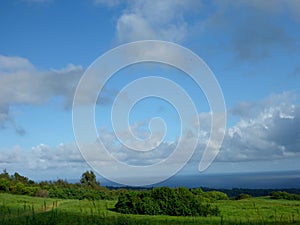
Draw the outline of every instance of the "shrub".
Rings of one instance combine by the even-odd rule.
[[[48,198],[49,196],[49,191],[47,190],[41,189],[37,191],[35,195],[37,197],[41,197]]]
[[[203,202],[201,198],[193,193],[187,189],[183,187],[173,189],[165,187],[160,188],[155,188],[150,191],[137,193],[133,191],[122,194],[119,196],[118,201],[115,206],[116,210],[121,213],[128,214],[139,214],[156,215],[161,214],[175,216],[198,216],[219,215],[220,212],[217,206],[213,207],[208,202]]]
[[[295,194],[291,194],[287,192],[281,191],[274,191],[273,193],[272,191],[271,198],[274,199],[279,199],[294,200],[300,200],[300,195]]]
[[[252,197],[252,196],[248,194],[243,193],[241,194],[237,197],[237,200],[248,199]]]
[[[204,192],[200,194],[200,196],[213,200],[227,200],[229,199],[226,193],[225,193],[218,191],[211,191],[207,192]]]
[[[7,179],[3,178],[0,178],[0,192],[9,192],[9,189],[10,183]]]

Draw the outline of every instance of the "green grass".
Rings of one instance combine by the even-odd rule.
[[[218,205],[223,216],[227,220],[236,221],[240,221],[244,223],[249,222],[247,223],[272,224],[288,224],[286,223],[295,224],[300,224],[300,201],[276,200],[271,199],[267,197],[261,197],[259,198],[253,198],[236,201],[219,201]]]
[[[81,225],[104,224],[129,224],[197,224],[268,224],[273,225],[300,224],[300,201],[274,200],[267,198],[253,198],[236,201],[237,200],[229,200],[219,201],[215,203],[219,206],[222,215],[218,217],[174,217],[161,215],[157,216],[131,215],[123,215],[113,211],[115,201],[111,201],[65,200],[22,196],[7,194],[0,194],[0,225],[13,225],[17,224],[32,225],[63,225],[68,224]]]

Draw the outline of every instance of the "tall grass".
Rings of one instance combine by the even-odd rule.
[[[150,225],[167,224],[177,225],[210,224],[233,225],[237,224],[244,225],[275,225],[300,224],[300,202],[294,202],[256,198],[238,201],[227,200],[214,203],[220,207],[221,212],[221,216],[217,217],[185,217],[159,216],[131,215],[122,215],[111,210],[116,202],[112,201],[64,200],[57,200],[23,196],[18,196],[6,194],[0,194],[0,225],[17,225],[21,224],[28,225],[62,225],[66,224],[83,225],[105,224],[110,225]]]

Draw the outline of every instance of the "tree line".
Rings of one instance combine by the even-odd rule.
[[[271,195],[271,198],[274,199],[278,199],[293,200],[300,200],[300,195],[296,194],[289,193],[284,191],[273,191]]]
[[[55,181],[42,181],[38,183],[23,176],[17,173],[10,175],[5,169],[0,175],[0,192],[5,193],[34,196],[41,197],[45,197],[67,199],[88,199],[92,200],[109,199],[115,199],[120,191],[114,190],[110,190],[105,187],[100,186],[100,182],[97,181],[95,174],[91,171],[87,171],[83,173],[78,183],[70,183],[65,180],[59,179]]]
[[[253,197],[270,196],[272,195],[272,191],[273,192],[280,191],[277,189],[271,189],[273,188],[266,189],[268,188],[262,189],[255,189],[241,188],[237,188],[227,189],[221,188],[217,189],[213,188],[201,187],[201,189],[205,192],[216,190],[217,191],[225,193],[229,196],[229,198],[235,199],[238,198],[239,195],[243,194],[247,194]],[[296,194],[300,195],[300,189],[296,188],[284,188],[280,190],[281,192],[282,191],[293,194]]]
[[[281,191],[270,189],[234,189],[230,190],[225,189],[219,190],[204,188],[193,188],[189,189],[184,187],[172,188],[167,187],[149,188],[113,187],[109,188],[101,186],[93,171],[87,171],[82,174],[79,183],[70,183],[65,180],[59,179],[55,181],[47,181],[35,182],[26,177],[16,173],[10,175],[5,169],[0,175],[0,193],[7,193],[43,197],[67,199],[110,200],[116,200],[115,210],[121,213],[126,214],[168,215],[177,216],[215,216],[220,214],[220,210],[214,203],[220,200],[240,200],[252,197],[251,194],[255,196],[259,194],[266,195],[273,199],[300,200],[300,195],[295,193],[300,189],[290,189],[294,192]],[[225,192],[229,191],[230,195]]]

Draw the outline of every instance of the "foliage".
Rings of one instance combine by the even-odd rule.
[[[41,197],[45,198],[49,197],[49,191],[47,190],[41,189],[37,191],[35,195],[37,197]]]
[[[216,189],[204,187],[200,188],[203,192],[207,192],[214,191],[216,190],[227,194],[231,199],[231,197],[235,198],[241,194],[244,193],[244,194],[248,194],[254,197],[266,196],[270,196],[274,191],[278,191],[278,189],[253,189],[241,188],[223,189]],[[286,188],[284,189],[280,189],[280,191],[284,191],[292,194],[296,194],[300,195],[300,189],[294,188]],[[197,189],[199,189],[198,187]]]
[[[100,186],[100,183],[96,181],[96,177],[93,171],[86,171],[86,172],[82,174],[82,176],[80,180],[80,182],[82,185],[82,186],[91,188],[95,188]]]
[[[9,180],[8,180],[4,178],[0,178],[0,192],[8,193],[9,192],[9,188],[10,184]]]
[[[173,189],[165,187],[161,188],[147,189],[136,188],[132,189],[127,188],[116,188],[110,190],[101,186],[92,172],[88,171],[81,176],[81,182],[75,183],[69,183],[65,180],[35,182],[17,173],[10,175],[5,169],[0,175],[0,224],[30,224],[80,224],[84,225],[91,224],[221,224],[257,224],[300,224],[300,200],[299,189],[285,189],[281,191],[269,189],[262,190],[250,189],[236,189],[220,191],[204,188],[187,189],[182,187]],[[270,193],[271,197],[261,198],[252,197],[244,201],[229,201],[226,193],[236,194],[235,198],[241,199],[248,198],[251,192],[251,196],[264,195]],[[24,196],[9,195],[2,193],[10,193]],[[129,215],[130,214],[144,214],[143,216]],[[189,217],[175,217],[183,215]],[[56,200],[58,198],[69,200]]]
[[[119,196],[117,204],[115,206],[117,211],[121,213],[128,214],[162,215],[183,216],[200,216],[217,215],[220,213],[218,207],[210,205],[209,203],[203,201],[199,196],[195,195],[189,190],[187,188],[181,187],[173,189],[166,187],[159,188],[155,188],[149,191],[138,192],[134,191],[129,191]]]
[[[190,225],[203,224],[210,225],[214,224],[233,225],[295,225],[300,224],[300,211],[299,209],[300,201],[279,200],[275,200],[268,198],[251,198],[246,201],[238,201],[222,200],[214,203],[220,208],[221,216],[205,217],[181,217],[162,215],[149,216],[147,215],[124,215],[111,210],[116,201],[108,200],[97,200],[93,201],[87,200],[62,200],[47,198],[41,198],[17,195],[5,194],[0,194],[0,225],[17,225],[21,224],[26,225],[94,225],[98,224],[113,225],[158,225],[162,224],[169,225]],[[146,191],[136,191],[141,193]]]
[[[248,199],[252,197],[252,196],[248,194],[242,193],[236,198],[237,200]]]
[[[17,173],[12,174],[14,175],[9,175],[5,169],[0,175],[0,192],[5,193],[34,196],[41,197],[45,197],[67,199],[87,199],[92,200],[107,199],[111,199],[115,197],[114,195],[117,191],[109,191],[106,187],[101,187],[99,182],[97,182],[95,174],[91,171],[87,171],[83,173],[81,179],[81,183],[77,183],[75,184],[69,183],[65,180],[59,179],[53,182],[51,181],[43,181],[39,183],[36,183],[28,178]]]
[[[274,199],[279,199],[294,200],[300,200],[300,195],[295,194],[291,194],[284,191],[274,191],[273,193],[272,191],[271,198]]]
[[[190,190],[193,194],[198,195],[201,199],[205,201],[212,202],[219,200],[227,200],[229,199],[226,193],[225,193],[218,191],[212,190],[214,191],[208,191],[204,192],[201,188],[194,188]]]

